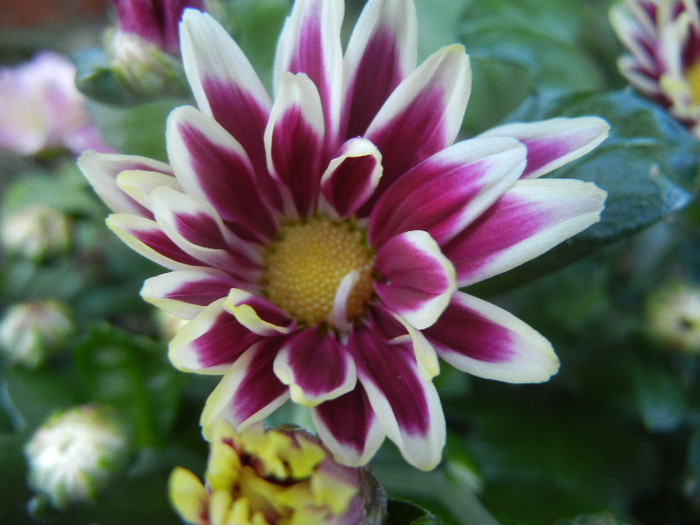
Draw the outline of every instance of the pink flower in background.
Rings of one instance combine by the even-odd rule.
[[[225,376],[208,400],[201,419],[205,429],[222,417],[240,429],[267,416],[289,399],[308,407],[320,438],[343,465],[366,464],[387,436],[395,442],[408,463],[427,470],[439,463],[445,440],[445,419],[432,378],[439,373],[438,356],[459,369],[481,377],[516,383],[546,381],[560,366],[548,340],[497,306],[457,290],[508,270],[539,255],[598,221],[607,194],[592,184],[574,180],[537,178],[593,149],[607,136],[608,124],[594,116],[501,126],[475,138],[455,143],[470,93],[471,75],[468,57],[460,45],[445,47],[416,66],[417,31],[413,3],[400,0],[369,0],[343,53],[340,36],[344,3],[333,0],[297,0],[279,39],[274,69],[274,98],[270,97],[241,49],[210,15],[187,9],[180,30],[184,67],[198,107],[177,107],[168,118],[166,137],[170,165],[145,158],[87,152],[78,163],[102,199],[115,211],[107,223],[133,250],[171,270],[144,283],[143,298],[188,321],[170,344],[170,359],[180,370]]]
[[[92,122],[85,106],[85,98],[74,85],[75,67],[66,57],[54,52],[46,51],[38,54],[31,60],[16,67],[0,69],[0,148],[23,155],[32,155],[51,149],[64,148],[77,155],[88,149],[104,152],[112,151],[103,141],[98,131]]]
[[[697,0],[624,0],[615,5],[610,12],[610,19],[618,37],[628,52],[620,58],[618,63],[621,72],[634,88],[643,94],[656,100],[665,106],[673,116],[687,125],[696,137],[700,137],[700,13]]]

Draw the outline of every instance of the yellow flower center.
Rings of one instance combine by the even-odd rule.
[[[694,103],[700,104],[700,60],[698,60],[685,71],[685,75],[688,83],[690,87],[692,99]]]
[[[302,323],[313,325],[329,320],[338,286],[350,272],[357,271],[359,278],[348,295],[346,305],[346,315],[349,320],[360,315],[373,290],[371,272],[373,260],[373,253],[366,244],[364,231],[347,221],[338,222],[322,217],[313,217],[302,223],[289,224],[283,227],[279,239],[270,246],[266,258],[266,266],[264,275],[265,289],[268,298]]]

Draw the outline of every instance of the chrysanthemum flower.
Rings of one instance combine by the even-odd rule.
[[[172,472],[169,485],[170,499],[179,516],[189,523],[197,525],[213,525],[234,524],[239,525],[300,524],[354,525],[365,522],[363,517],[384,515],[386,500],[384,492],[369,471],[343,466],[335,462],[317,438],[300,429],[263,430],[261,423],[255,424],[240,433],[220,420],[215,426],[210,445],[210,452],[204,485],[191,471],[178,467]]]
[[[79,164],[103,200],[117,212],[108,218],[108,224],[131,248],[172,271],[144,282],[144,299],[189,321],[170,344],[170,359],[180,370],[225,376],[208,400],[201,419],[205,428],[222,415],[238,429],[263,418],[290,399],[308,407],[320,437],[342,463],[355,466],[369,461],[387,435],[412,465],[428,470],[439,462],[445,439],[445,420],[432,378],[439,373],[438,356],[459,369],[481,377],[517,383],[544,381],[559,369],[551,344],[508,312],[457,289],[508,270],[540,254],[599,220],[606,192],[581,181],[534,179],[594,148],[607,134],[608,124],[594,117],[507,125],[455,144],[471,88],[468,57],[459,44],[441,49],[416,67],[416,17],[410,1],[370,0],[363,11],[343,55],[340,38],[342,1],[298,0],[283,29],[276,53],[273,102],[239,47],[209,15],[187,10],[180,28],[184,66],[198,106],[175,108],[168,120],[166,139],[170,165],[143,158],[88,153]]]
[[[658,101],[666,107],[673,116],[687,125],[696,137],[700,137],[700,13],[697,0],[624,0],[613,7],[610,12],[610,20],[620,40],[629,53],[620,58],[618,64],[621,72],[639,92]]]

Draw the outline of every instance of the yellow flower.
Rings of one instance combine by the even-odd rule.
[[[239,433],[226,423],[219,420],[210,436],[210,453],[204,484],[189,470],[178,467],[171,474],[169,485],[170,500],[177,513],[185,522],[197,525],[288,525],[329,524],[336,525],[366,523],[363,519],[363,482],[368,476],[362,470],[337,464],[316,437],[299,428],[285,427],[275,430],[265,430],[260,422]],[[383,514],[384,493],[380,490],[381,494],[378,500],[379,514]],[[371,484],[376,492],[376,484]]]

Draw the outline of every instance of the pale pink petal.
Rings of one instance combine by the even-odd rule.
[[[342,464],[352,466],[361,466],[366,464],[375,454],[384,440],[385,434],[361,384],[357,384],[352,391],[342,396],[325,402],[309,410],[317,432],[324,444],[333,454],[335,460]]]
[[[331,332],[322,333],[316,326],[297,333],[289,337],[279,352],[274,362],[274,371],[278,378],[290,388],[291,397],[294,402],[307,406],[315,406],[325,401],[336,398],[352,390],[356,383],[356,368],[353,360],[345,348]]]
[[[357,211],[372,195],[378,184],[382,174],[381,154],[371,142],[359,137],[348,140],[341,148],[337,156],[330,163],[321,180],[321,190],[330,214],[345,218]]]
[[[347,122],[347,130],[344,136],[353,137],[364,134],[368,126],[385,101],[398,85],[416,66],[417,44],[417,26],[415,8],[412,2],[401,0],[370,0],[363,9],[350,38],[345,56],[345,68],[346,76],[344,89],[343,120]]]
[[[412,231],[404,233],[389,240],[377,253],[375,261],[375,268],[380,277],[375,283],[375,291],[383,303],[417,329],[423,329],[435,322],[449,302],[451,296],[456,289],[454,269],[449,260],[445,258],[436,242],[424,231]]]
[[[484,137],[512,137],[521,141],[527,148],[527,165],[522,175],[523,179],[539,177],[582,156],[596,148],[608,136],[609,124],[602,119],[595,117],[580,117],[578,118],[556,118],[539,122],[506,124],[492,129],[479,136]]]
[[[441,245],[453,238],[511,187],[517,181],[525,166],[525,148],[516,140],[507,138],[468,139],[453,145],[427,159],[408,172],[385,191],[375,205],[370,216],[369,237],[371,245],[380,246],[390,238],[405,231],[416,230],[425,230]]]
[[[479,218],[454,239],[442,247],[443,253],[455,265],[458,285],[462,287],[478,282],[511,269],[540,255],[565,240],[599,221],[607,193],[593,184],[571,179],[537,179],[519,181],[500,199]]]
[[[151,212],[125,194],[118,186],[116,181],[119,174],[126,170],[140,170],[151,171],[172,176],[172,170],[167,164],[144,157],[100,153],[91,150],[82,154],[78,161],[78,166],[98,195],[112,210],[118,213],[131,213],[145,217],[152,218]]]
[[[273,361],[281,345],[286,340],[285,336],[274,338],[264,338],[247,350],[230,368],[206,401],[200,420],[205,436],[208,434],[208,430],[217,419],[222,418],[242,431],[247,426],[264,418],[282,405],[289,397],[289,388],[278,380],[273,371]]]
[[[490,303],[463,293],[458,293],[438,321],[424,332],[429,341],[434,345],[439,356],[458,369],[479,377],[513,383],[533,383],[546,381],[559,370],[559,362],[551,345],[544,337],[513,315]]]
[[[274,178],[283,183],[289,190],[297,212],[304,217],[312,212],[317,200],[324,159],[323,154],[324,127],[321,102],[314,84],[304,75],[284,74],[280,80],[279,93],[272,110],[268,126],[265,132],[265,144],[269,169]]]
[[[342,0],[299,0],[294,3],[293,10],[285,22],[278,44],[275,57],[274,72],[275,93],[278,98],[282,89],[282,78],[287,73],[304,73],[315,85],[322,104],[327,143],[331,148],[336,145],[340,120],[343,73],[342,51],[340,35],[344,7]]]
[[[173,365],[180,370],[205,374],[222,374],[252,345],[261,338],[237,322],[234,317],[223,309],[224,299],[220,299],[206,307],[188,323],[180,329],[170,343],[169,348],[169,358]]]
[[[277,228],[273,209],[261,192],[260,177],[256,176],[255,170],[242,146],[213,119],[188,106],[183,106],[172,111],[168,119],[166,135],[169,157],[177,178],[186,192],[206,200],[215,208],[222,219],[238,236],[262,242],[271,239]]]
[[[454,45],[442,49],[428,58],[401,83],[387,100],[369,126],[364,136],[375,144],[383,155],[384,173],[378,189],[380,193],[409,169],[428,157],[453,143],[461,126],[471,88],[471,76],[468,58],[462,46]]]
[[[146,279],[141,290],[141,295],[144,300],[180,318],[191,319],[205,307],[217,300],[227,297],[231,289],[240,286],[241,282],[234,279],[224,272],[218,270],[206,268],[199,268],[195,269],[180,270]]]
[[[262,139],[272,103],[268,94],[245,55],[224,29],[210,15],[193,10],[187,10],[184,15],[180,31],[182,57],[188,80],[198,106],[205,114],[213,116],[243,147],[260,175],[266,172],[265,156]]]
[[[446,437],[445,419],[437,392],[432,382],[424,380],[419,370],[411,344],[399,341],[389,342],[381,339],[371,326],[351,332],[348,344],[356,358],[358,378],[365,390],[371,405],[387,436],[394,441],[408,463],[420,469],[427,470],[434,468],[440,460]]]

